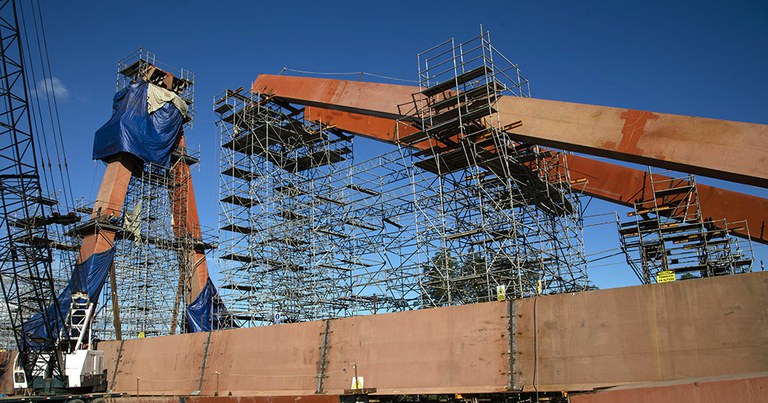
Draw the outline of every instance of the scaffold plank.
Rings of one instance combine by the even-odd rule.
[[[484,65],[460,74],[445,81],[428,88],[422,91],[422,94],[428,97],[433,96],[445,91],[483,76],[489,72]]]

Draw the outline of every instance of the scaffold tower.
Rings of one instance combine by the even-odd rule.
[[[354,134],[303,119],[305,108],[276,99],[271,93],[249,94],[241,89],[226,92],[215,99],[221,145],[220,216],[223,295],[240,326],[393,311],[492,300],[502,292],[511,297],[581,290],[587,285],[578,197],[572,192],[565,154],[510,140],[508,133],[523,122],[500,128],[494,105],[498,96],[528,96],[528,85],[517,67],[492,47],[487,32],[480,37],[460,45],[451,40],[420,55],[421,94],[416,93],[402,124],[415,128],[416,133],[400,136],[398,146],[376,145],[380,155],[360,161],[353,151]]]
[[[622,249],[630,266],[643,284],[658,283],[660,273],[669,273],[667,280],[695,278],[750,272],[753,259],[746,221],[728,222],[724,219],[707,217],[702,214],[695,178],[692,174],[681,176],[673,172],[653,172],[649,166],[648,171],[650,190],[647,195],[634,203],[634,210],[628,213],[630,220],[618,223],[618,230]],[[748,235],[746,239],[733,236],[732,232],[737,229]]]
[[[116,217],[104,217],[96,211],[98,225],[111,225],[116,233],[115,244],[117,251],[111,280],[105,289],[105,301],[100,305],[99,321],[93,328],[105,339],[126,339],[179,333],[184,329],[184,308],[189,301],[191,268],[195,265],[190,253],[210,249],[213,245],[189,234],[202,232],[200,228],[187,228],[188,204],[184,189],[188,189],[189,167],[199,163],[198,156],[188,151],[183,140],[172,151],[170,167],[166,167],[148,162],[143,163],[139,171],[130,178],[122,213]],[[194,75],[186,69],[178,70],[159,64],[153,53],[140,49],[118,63],[117,86],[118,91],[138,80],[159,84],[176,92],[189,107],[182,130],[191,128],[194,91]],[[173,82],[163,84],[161,80],[169,80],[167,72],[173,73]]]
[[[354,259],[350,249],[343,247],[348,234],[343,230],[347,217],[344,212],[345,194],[332,186],[345,176],[351,160],[352,139],[340,131],[303,121],[302,111],[283,103],[273,102],[270,97],[246,94],[242,90],[230,91],[215,100],[222,145],[220,192],[221,219],[220,227],[224,232],[221,236],[220,259],[231,263],[223,272],[222,289],[234,318],[248,324],[276,321],[300,321],[333,316],[344,309],[342,301],[348,297],[352,286],[350,272],[342,263]]]
[[[580,199],[572,192],[566,154],[511,140],[510,132],[526,123],[521,120],[502,127],[495,105],[500,96],[530,96],[529,85],[517,66],[502,55],[491,45],[489,32],[484,32],[478,37],[462,44],[451,39],[418,55],[420,92],[414,98],[410,121],[419,131],[399,138],[399,144],[412,150],[414,201],[418,244],[423,260],[421,291],[426,305],[442,305],[491,300],[503,294],[515,298],[544,293],[582,291],[587,284],[586,267],[583,251]]]

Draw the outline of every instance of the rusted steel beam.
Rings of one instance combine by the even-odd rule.
[[[122,210],[131,176],[138,170],[141,164],[134,156],[125,153],[121,153],[112,158],[108,162],[91,216],[92,220],[107,222],[110,215],[119,216]],[[111,228],[95,225],[94,230],[83,238],[78,257],[78,263],[84,262],[93,255],[111,249],[116,233]]]
[[[670,403],[686,401],[704,403],[736,402],[749,403],[759,403],[765,401],[765,394],[768,389],[768,376],[764,373],[757,373],[734,377],[697,378],[683,381],[667,382],[661,382],[612,388],[595,392],[570,395],[569,403],[611,403],[615,402],[632,403]]]
[[[614,203],[631,207],[635,201],[652,199],[649,172],[569,154],[567,160],[572,179],[577,180],[583,178],[587,180],[572,187],[578,192]],[[702,212],[705,217],[723,218],[730,222],[747,221],[749,227],[737,227],[732,233],[743,238],[750,237],[757,242],[768,244],[768,200],[758,197],[702,184],[697,184]],[[397,120],[308,106],[305,110],[305,118],[331,125],[343,130],[376,139],[394,143],[399,136],[406,136],[417,131],[411,126]],[[663,183],[657,186],[669,186],[668,177],[661,175],[654,175],[656,183]],[[430,142],[423,142],[415,145],[416,148],[429,148]]]
[[[586,178],[584,185],[573,185],[576,191],[611,202],[631,207],[636,201],[653,199],[649,172],[575,155],[568,155],[567,160],[572,179]],[[768,199],[703,184],[696,183],[702,214],[705,218],[724,219],[730,223],[746,221],[749,227],[736,226],[732,231],[734,235],[744,238],[748,237],[757,242],[768,244]],[[657,191],[667,189],[673,184],[668,176],[653,174]],[[718,227],[721,222],[715,222]]]
[[[280,99],[305,105],[316,106],[337,110],[358,113],[365,111],[365,115],[389,118],[396,118],[406,115],[414,108],[414,94],[418,93],[418,87],[376,83],[276,75],[263,75],[258,76],[252,86],[251,91],[255,93],[273,94]]]
[[[514,309],[510,310],[504,301],[335,319],[330,322],[324,389],[325,395],[339,395],[348,390],[355,370],[364,380],[364,387],[382,395],[405,395],[495,393],[508,392],[509,353],[514,361],[513,391],[584,391],[621,385],[671,381],[693,378],[732,376],[768,371],[768,335],[761,325],[768,322],[768,272],[744,274],[586,292],[539,296],[513,301]],[[228,330],[209,334],[199,333],[131,340],[100,342],[105,368],[119,368],[110,387],[116,392],[134,394],[139,378],[141,395],[187,395],[195,389],[202,395],[267,396],[302,396],[315,394],[325,321],[308,322]],[[513,316],[514,332],[509,332],[509,315]],[[511,352],[508,336],[515,337]],[[203,364],[205,369],[201,385],[199,378]]]
[[[129,154],[122,153],[117,155],[109,161],[94,206],[91,218],[106,223],[110,214],[119,217],[122,212],[130,180],[133,175],[140,175],[141,161]],[[197,240],[201,240],[200,224],[189,166],[181,161],[172,166],[171,173],[176,185],[171,190],[173,222],[182,224],[174,226],[174,234],[178,240],[187,236]],[[93,231],[84,237],[79,253],[78,262],[83,262],[93,255],[111,249],[117,233],[108,225],[96,225]],[[189,278],[194,279],[189,285],[191,290],[186,299],[187,304],[196,297],[208,279],[207,265],[203,249],[191,249],[187,258],[191,263]],[[185,149],[185,139],[183,133],[178,144]]]
[[[619,160],[681,171],[755,186],[768,187],[768,125],[755,124],[582,104],[526,98],[501,97],[497,105],[502,125],[522,120],[524,124],[513,131],[513,138],[527,142]]]
[[[630,162],[678,170],[761,187],[768,187],[768,125],[746,123],[556,101],[514,97],[501,97],[496,105],[502,125],[523,120],[523,125],[513,131],[515,138],[527,142]],[[259,75],[251,88],[253,92],[270,93],[281,99],[306,105],[394,119],[405,115],[419,105],[418,87],[337,80],[267,75]]]
[[[189,255],[184,257],[187,267],[183,268],[187,271],[184,280],[190,292],[185,295],[187,304],[194,300],[205,285],[208,278],[208,271],[203,242],[193,183],[191,176],[190,166],[182,159],[171,166],[171,175],[173,186],[170,193],[172,214],[175,224],[173,228],[174,236],[183,244],[191,248],[185,252]],[[186,154],[186,140],[182,133],[177,149],[182,154]]]

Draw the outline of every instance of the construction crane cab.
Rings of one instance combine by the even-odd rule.
[[[71,301],[65,324],[60,333],[56,344],[57,348],[53,351],[39,356],[33,372],[33,379],[27,379],[25,371],[17,358],[14,364],[14,371],[13,375],[14,387],[18,394],[36,393],[48,394],[60,389],[70,392],[83,393],[104,392],[107,388],[106,372],[103,365],[103,351],[95,350],[91,328],[93,322],[95,307],[95,303],[90,300],[88,293],[80,291],[71,293]],[[53,353],[63,357],[64,369],[61,379],[55,379],[50,365]]]

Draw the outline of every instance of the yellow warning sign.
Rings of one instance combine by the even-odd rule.
[[[676,276],[674,271],[670,270],[664,270],[666,271],[661,271],[657,273],[656,278],[656,282],[658,283],[671,282],[676,281]]]
[[[506,298],[506,286],[504,285],[498,285],[496,289],[497,293],[497,300],[500,301],[504,301]]]
[[[358,390],[360,390],[364,388],[364,378],[360,376],[357,376],[352,378],[352,385],[351,389]]]

